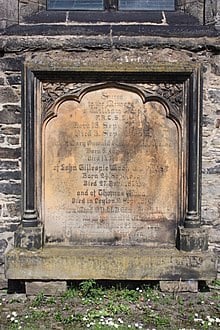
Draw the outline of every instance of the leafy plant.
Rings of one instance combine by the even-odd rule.
[[[39,292],[41,293],[38,293],[36,297],[34,299],[32,303],[33,308],[34,307],[38,307],[43,304],[43,303],[45,299],[44,293],[43,292]]]

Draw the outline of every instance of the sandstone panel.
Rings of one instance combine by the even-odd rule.
[[[137,245],[142,244],[148,246],[174,246],[177,223],[179,212],[179,143],[177,126],[168,116],[166,107],[157,101],[144,102],[138,94],[133,92],[115,88],[106,88],[86,93],[79,102],[73,99],[66,99],[57,106],[56,115],[44,124],[43,135],[43,217],[45,224],[46,242],[51,244],[82,245]]]

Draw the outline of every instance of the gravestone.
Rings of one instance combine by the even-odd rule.
[[[200,140],[201,92],[200,69],[196,66],[184,65],[126,66],[122,68],[112,66],[97,68],[77,68],[61,66],[52,68],[27,64],[24,69],[23,86],[23,212],[21,224],[15,234],[15,248],[6,255],[6,277],[11,280],[23,280],[31,283],[45,281],[64,281],[78,279],[148,280],[179,281],[172,286],[187,289],[193,282],[193,290],[197,290],[197,281],[215,278],[215,259],[213,253],[208,251],[208,236],[200,221]]]
[[[56,116],[45,123],[43,133],[43,162],[44,166],[43,195],[46,242],[51,244],[114,245],[133,245],[142,244],[148,246],[175,246],[175,235],[179,213],[179,148],[179,140],[177,127],[171,119],[167,117],[167,111],[161,103],[153,101],[144,103],[140,96],[133,92],[114,88],[105,88],[100,90],[92,91],[83,96],[79,103],[74,100],[65,100],[56,107]]]

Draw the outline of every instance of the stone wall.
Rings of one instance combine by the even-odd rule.
[[[0,234],[0,286],[5,284],[4,279],[4,270],[3,266],[4,262],[4,253],[13,245],[13,234],[19,222],[20,216],[21,185],[20,187],[21,171],[21,108],[20,104],[21,84],[21,75],[20,71],[21,65],[16,65],[17,61],[15,56],[4,56],[0,62],[1,71],[0,76]]]
[[[187,62],[200,63],[203,67],[204,86],[203,103],[202,185],[202,225],[209,230],[209,248],[219,255],[220,247],[220,145],[220,63],[219,46],[217,49],[215,38],[211,39],[200,38],[200,40],[191,38],[187,39],[152,37],[138,37],[130,38],[122,37],[114,40],[111,36],[97,36],[89,38],[85,36],[73,37],[69,36],[45,37],[15,37],[0,36],[0,182],[0,288],[7,285],[4,276],[4,254],[14,246],[14,233],[21,218],[21,122],[22,118],[21,99],[21,70],[25,60],[42,62],[42,58],[53,63],[65,58],[74,65],[78,66],[82,64],[97,66],[101,63],[115,63],[119,64],[140,62],[145,63],[156,63],[161,61],[173,63]],[[0,0],[1,11],[0,16],[0,29],[4,29],[8,26],[23,21],[24,17],[38,11],[46,6],[46,0]],[[178,0],[178,8],[184,11],[188,11],[203,21],[203,1]],[[217,14],[218,1],[207,0],[206,22],[211,22]]]
[[[4,29],[8,26],[23,22],[25,17],[43,10],[46,8],[46,0],[0,0],[0,6],[1,10],[0,15],[0,29]],[[196,17],[201,23],[210,24],[216,24],[217,20],[220,15],[219,8],[219,1],[217,0],[181,0],[176,0],[176,9],[182,11],[187,12]],[[205,20],[204,17],[204,2],[205,4]]]

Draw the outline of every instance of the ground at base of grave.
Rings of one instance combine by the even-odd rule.
[[[209,287],[203,286],[198,293],[183,293],[179,292],[167,293],[161,292],[157,285],[153,286],[148,284],[122,285],[119,283],[109,286],[103,285],[92,280],[88,280],[76,284],[72,286],[60,296],[47,296],[47,292],[40,292],[35,296],[27,296],[24,294],[8,294],[4,291],[0,291],[0,329],[22,329],[26,330],[51,329],[86,329],[101,330],[114,329],[125,330],[129,329],[133,330],[138,329],[160,330],[164,329],[181,330],[214,330],[220,329],[220,281],[218,280],[212,283]]]

